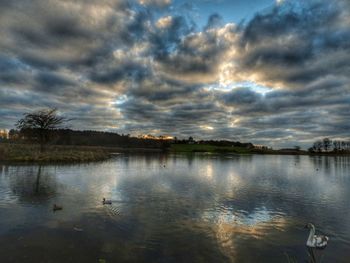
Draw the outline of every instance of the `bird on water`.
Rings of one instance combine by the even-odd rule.
[[[108,205],[112,204],[112,201],[111,200],[107,200],[104,198],[103,197],[102,203],[103,205],[110,204]]]
[[[64,209],[63,208],[63,207],[56,204],[55,205],[54,203],[53,208],[54,213],[56,211]]]
[[[315,232],[315,228],[313,224],[309,223],[305,226],[305,228],[310,229],[309,235],[306,244],[306,246],[310,248],[324,248],[327,246],[329,238],[327,237],[329,236],[321,235],[316,235]]]

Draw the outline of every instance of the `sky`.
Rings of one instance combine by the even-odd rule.
[[[317,139],[325,137],[348,140],[350,128],[350,2],[346,0],[327,1],[323,0],[260,0],[196,0],[192,1],[172,0],[20,0],[14,1],[0,0],[0,129],[11,129],[19,118],[27,112],[48,107],[56,107],[63,116],[73,119],[69,124],[68,128],[108,131],[134,135],[146,134],[175,136],[179,138],[212,139],[223,139],[268,145],[275,148],[299,145],[307,149]]]

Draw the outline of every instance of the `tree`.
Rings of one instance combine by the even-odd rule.
[[[40,144],[40,152],[44,152],[44,146],[49,140],[50,131],[60,128],[68,119],[58,115],[57,113],[57,109],[53,108],[54,109],[48,108],[50,109],[45,109],[36,111],[29,113],[24,114],[24,117],[17,122],[16,127],[21,130],[22,133],[29,135],[32,139],[37,140]]]
[[[300,151],[301,149],[301,147],[299,146],[294,146],[294,148],[296,151]]]
[[[19,132],[17,130],[13,129],[12,128],[9,132],[9,139],[13,140],[18,139],[19,135]]]
[[[342,143],[341,141],[334,140],[336,141],[333,141],[333,149],[334,151],[338,151],[342,150],[342,145],[341,147]]]
[[[344,141],[341,141],[341,148],[342,150],[346,150],[347,149],[346,145],[348,144]]]
[[[308,152],[310,153],[314,153],[315,152],[315,148],[314,147],[310,147],[309,149],[308,147]]]
[[[322,150],[323,145],[322,141],[316,141],[313,145],[314,152],[321,152]]]
[[[332,141],[328,138],[324,138],[323,141],[323,147],[326,152],[328,152],[332,144]]]

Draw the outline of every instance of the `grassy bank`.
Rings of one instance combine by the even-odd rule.
[[[0,143],[0,161],[13,162],[38,162],[42,163],[57,162],[87,162],[104,160],[110,158],[113,154],[122,152],[127,153],[136,153],[159,152],[163,150],[159,148],[134,148],[112,147],[88,146],[68,146],[48,145],[43,153],[40,153],[40,146],[33,144],[22,144],[4,143]]]
[[[230,153],[243,154],[247,154],[252,153],[248,148],[240,147],[219,146],[210,145],[204,144],[172,144],[170,150],[172,152],[184,152],[188,153],[193,152],[191,153],[199,152],[203,152],[222,153]]]
[[[47,146],[44,152],[40,154],[40,148],[38,145],[24,144],[8,144],[0,143],[0,161],[13,162],[38,162],[42,163],[49,162],[86,162],[103,160],[109,158],[110,154],[108,150],[98,147],[90,147],[68,146]]]

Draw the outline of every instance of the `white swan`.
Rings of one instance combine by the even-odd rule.
[[[329,239],[327,236],[323,235],[315,235],[315,228],[313,224],[309,223],[304,227],[310,229],[309,237],[308,238],[306,244],[307,247],[316,248],[322,248],[326,247]]]
[[[112,201],[111,200],[107,200],[104,198],[103,197],[102,204],[104,205],[108,204],[111,205],[112,203]]]

